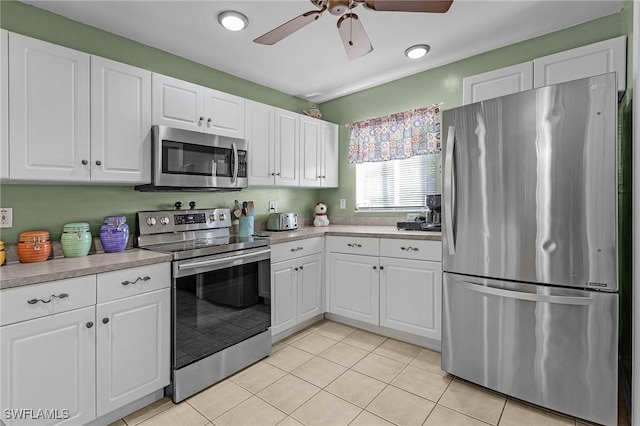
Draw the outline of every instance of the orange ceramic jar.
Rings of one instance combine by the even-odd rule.
[[[51,246],[49,232],[41,230],[39,231],[29,231],[21,233],[19,237],[19,241],[17,250],[20,262],[25,263],[41,262],[47,260],[50,256],[52,247]]]

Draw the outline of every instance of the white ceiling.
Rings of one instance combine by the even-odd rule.
[[[447,13],[437,14],[371,11],[359,6],[355,9],[374,47],[374,52],[353,61],[347,59],[336,26],[337,17],[325,12],[319,19],[273,46],[254,44],[253,39],[304,12],[316,9],[309,0],[197,1],[185,0],[161,1],[155,0],[129,1],[115,0],[38,0],[24,2],[157,48],[274,89],[319,103],[490,50],[618,12],[623,8],[623,0],[563,0],[503,0],[495,1],[473,0],[455,0]],[[241,32],[227,32],[217,22],[218,13],[229,9],[240,11],[249,18],[249,26]],[[421,60],[408,60],[403,51],[412,44],[428,43],[432,50]]]

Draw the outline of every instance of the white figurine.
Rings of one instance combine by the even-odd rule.
[[[315,213],[314,226],[318,227],[323,226],[329,226],[330,223],[327,214],[327,205],[321,202],[316,204],[315,209]]]

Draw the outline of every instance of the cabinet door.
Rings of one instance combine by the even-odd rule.
[[[301,322],[311,318],[324,312],[322,300],[322,254],[313,254],[315,255],[305,256],[298,259],[298,276],[297,301],[298,305],[297,314],[297,321]]]
[[[322,178],[320,186],[328,188],[330,187],[337,188],[339,181],[339,127],[337,124],[326,122],[322,122],[322,142],[321,146],[322,150],[321,158],[322,162],[321,172]]]
[[[610,72],[617,72],[618,92],[624,92],[626,81],[626,36],[621,36],[616,38],[576,48],[539,58],[534,60],[534,87],[540,87],[593,76]]]
[[[463,104],[468,104],[519,92],[533,88],[533,62],[528,62],[472,76],[463,79]]]
[[[164,125],[188,130],[199,131],[203,131],[204,119],[204,88],[198,85],[163,75],[154,73],[152,76],[152,120],[154,125]]]
[[[61,424],[70,425],[83,425],[95,419],[95,308],[92,306],[76,310],[18,323],[0,328],[1,351],[0,356],[0,406],[4,409],[34,409],[32,416],[36,415],[38,409],[51,410],[57,419],[45,420],[22,417],[22,421],[12,421],[3,411],[2,419],[7,425],[22,424],[27,425],[35,423],[45,425]]]
[[[299,114],[292,112],[276,108],[275,141],[275,186],[299,186]]]
[[[329,280],[330,290],[330,312],[379,326],[379,284],[378,257],[345,254],[339,253],[330,253],[330,276]]]
[[[380,325],[440,341],[441,337],[441,304],[442,276],[441,263],[437,262],[411,260],[382,257],[380,261]]]
[[[225,136],[240,138],[245,138],[245,111],[244,98],[218,91],[213,89],[204,88],[204,96],[205,132]]]
[[[8,112],[8,33],[5,29],[0,29],[0,179],[8,179],[9,175],[9,157]]]
[[[91,180],[97,182],[150,183],[151,171],[151,73],[152,72],[92,55],[91,60]]]
[[[248,155],[248,186],[264,185],[273,186],[274,184],[275,167],[274,163],[275,153],[275,107],[247,100],[245,102],[245,137],[247,138],[249,146]]]
[[[321,177],[321,138],[322,134],[321,129],[321,121],[313,118],[301,115],[299,119],[300,125],[300,187],[320,187]]]
[[[287,329],[296,325],[297,291],[297,276],[296,272],[297,264],[297,259],[271,264],[271,292],[272,314],[272,326],[271,324],[272,335],[276,335]]]
[[[164,387],[170,382],[170,288],[156,291],[111,302],[98,304],[96,310],[97,336],[97,416],[99,417]]]
[[[11,78],[9,92],[9,106],[11,113],[9,117],[10,153],[10,178],[17,180],[85,181],[90,179],[89,82],[89,54],[12,33],[9,36],[9,71]]]

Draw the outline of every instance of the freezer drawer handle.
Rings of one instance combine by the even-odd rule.
[[[401,250],[406,251],[413,251],[415,252],[419,251],[419,248],[417,248],[409,246],[410,247],[401,247]]]
[[[139,281],[143,281],[145,282],[151,279],[149,276],[144,276],[146,277],[138,277],[135,281],[131,281],[127,280],[122,282],[121,284],[125,286],[130,285],[136,284]]]
[[[455,285],[460,285],[467,289],[480,293],[494,295],[500,297],[530,301],[535,302],[540,302],[561,304],[568,305],[591,305],[594,301],[591,297],[568,296],[558,296],[539,294],[535,294],[509,290],[492,287],[484,286],[480,284],[457,280]]]
[[[35,298],[27,301],[28,304],[35,304],[39,302],[45,303],[49,303],[55,298],[63,299],[68,297],[69,295],[65,293],[62,293],[58,295],[51,295],[51,297],[47,300],[39,299]]]
[[[362,246],[361,244],[357,243],[348,243],[347,246],[350,247],[357,248],[361,248]]]

